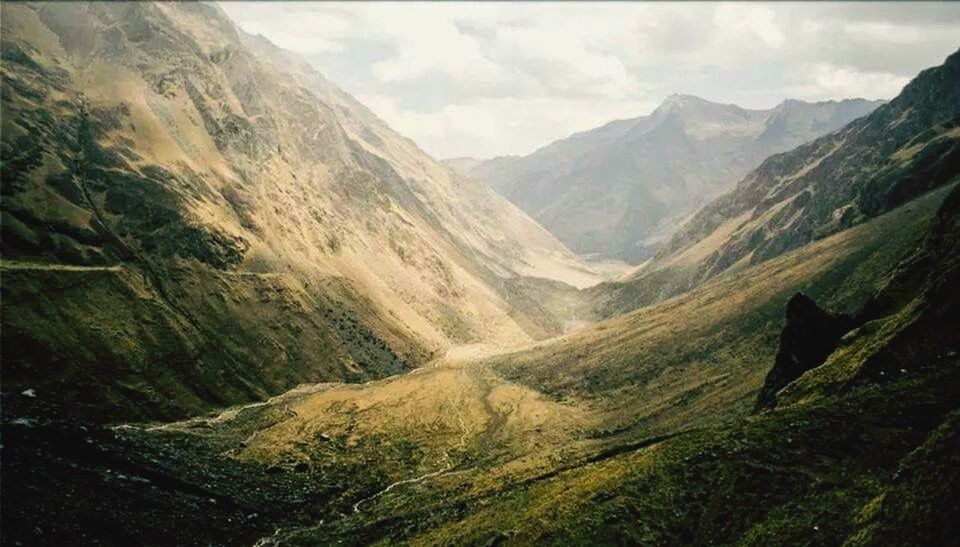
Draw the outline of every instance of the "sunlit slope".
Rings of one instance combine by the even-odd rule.
[[[777,406],[771,411],[718,426],[685,430],[638,448],[619,452],[482,500],[467,500],[457,513],[448,510],[446,520],[427,515],[429,510],[409,512],[408,523],[432,519],[434,526],[415,529],[413,544],[496,542],[505,544],[698,543],[789,544],[810,541],[848,545],[949,544],[958,532],[956,500],[960,413],[960,344],[955,335],[960,324],[960,300],[955,289],[960,276],[960,190],[954,188],[912,250],[890,270],[879,287],[853,317],[861,326],[849,332],[823,365],[815,367],[781,391]],[[374,525],[353,533],[375,533]]]
[[[423,206],[421,212],[442,228],[442,235],[464,255],[502,278],[509,278],[516,274],[560,281],[580,288],[600,282],[601,277],[590,269],[552,235],[512,204],[484,184],[462,176],[427,155],[413,141],[400,135],[358,101],[331,82],[300,57],[276,46],[260,35],[253,36],[238,30],[241,39],[255,55],[282,68],[294,77],[299,84],[312,92],[332,107],[339,122],[352,139],[372,153],[388,160],[390,164],[414,189]]]
[[[112,355],[121,381],[131,383],[127,403],[155,388],[159,394],[182,388],[140,382],[132,371],[150,367],[155,378],[175,377],[184,384],[183,411],[262,396],[302,381],[363,379],[405,368],[451,346],[478,341],[509,345],[562,332],[564,320],[524,289],[537,276],[588,285],[597,277],[567,250],[513,206],[478,184],[460,179],[392,131],[344,93],[333,97],[301,86],[298,79],[250,51],[236,29],[215,5],[150,3],[3,4],[3,261],[21,263],[16,275],[5,276],[4,290],[22,296],[10,300],[35,321],[4,316],[4,348],[32,346],[35,366],[18,368],[16,387],[49,381],[79,397],[78,386],[58,378],[45,378],[42,364],[56,361],[66,377],[97,369],[96,355]],[[35,300],[50,309],[78,309],[61,323],[65,339],[84,339],[85,345],[58,344],[37,314]],[[138,324],[135,333],[101,309],[141,310],[145,302],[165,319]],[[214,369],[241,371],[228,397],[209,392],[208,361]],[[81,276],[104,288],[95,299],[73,290],[44,292],[44,285],[68,285]],[[170,361],[134,358],[155,355],[153,340],[175,335]],[[150,395],[160,416],[170,416],[162,395]],[[75,272],[57,265],[121,269]],[[110,396],[100,401],[104,409],[124,400]],[[105,391],[83,391],[93,404]],[[278,318],[271,324],[255,320],[259,313]],[[323,340],[316,352],[302,338]]]
[[[684,366],[662,345],[661,375],[645,385],[622,386],[638,395],[610,389],[596,399],[581,390],[554,400],[537,395],[539,416],[558,415],[548,409],[568,409],[564,428],[544,419],[528,435],[543,446],[529,455],[480,474],[485,460],[468,457],[429,476],[422,474],[363,500],[352,516],[282,528],[269,540],[304,544],[330,537],[348,537],[360,542],[404,540],[416,543],[582,544],[600,542],[679,543],[725,541],[768,544],[801,541],[813,531],[826,541],[870,545],[889,537],[929,543],[951,536],[950,485],[957,486],[957,474],[949,471],[960,388],[954,339],[957,299],[950,287],[958,280],[955,260],[958,192],[942,207],[947,188],[864,224],[746,271],[742,280],[719,278],[697,291],[661,305],[675,316],[687,298],[705,317],[698,325],[691,314],[680,314],[694,338],[708,322],[721,331],[740,331],[740,338],[718,335],[719,345],[701,342],[702,358],[713,360],[716,368]],[[761,376],[769,369],[778,340],[779,326],[768,343],[744,343],[744,332],[763,328],[764,307],[780,321],[785,297],[798,289],[846,310],[872,314],[885,327],[862,328],[847,335],[844,347],[808,376],[834,378],[838,366],[859,371],[834,385],[799,380],[819,396],[795,402],[791,394],[772,412],[747,419],[759,384],[741,369],[753,366]],[[324,398],[310,395],[289,409],[295,413],[253,440],[253,446],[277,448],[279,438],[296,439],[295,428],[316,419],[308,401]],[[634,338],[656,346],[656,324],[636,313],[637,322],[610,321],[593,328],[635,329]],[[510,361],[518,377],[537,365],[520,354],[482,357],[469,367]],[[651,401],[664,402],[672,387],[661,379],[688,375],[688,382],[714,377],[695,389],[675,390],[667,405],[650,413]],[[557,354],[535,355],[553,375],[571,372]],[[731,312],[724,312],[708,297],[711,287],[728,295]],[[385,383],[368,394],[373,401],[413,379]],[[608,361],[613,339],[595,339],[592,348]],[[615,420],[638,420],[639,429],[610,430]],[[588,331],[568,337],[573,352],[586,336]],[[635,350],[633,366],[641,367],[650,354]],[[616,346],[626,352],[641,345],[618,339]],[[917,520],[903,518],[897,511],[911,506]],[[442,446],[459,446],[451,429]],[[478,420],[459,422],[468,439],[480,434],[462,426]],[[931,473],[940,471],[946,484],[938,486]],[[485,445],[496,454],[504,446],[490,441]],[[750,362],[750,351],[760,354],[762,361]],[[304,454],[299,450],[281,449],[281,453]],[[576,371],[589,380],[591,370]],[[928,263],[936,255],[946,262]],[[588,380],[580,387],[596,390]]]
[[[686,295],[521,352],[491,355],[478,348],[407,375],[362,386],[326,386],[248,413],[248,421],[228,420],[213,429],[243,442],[231,452],[239,459],[292,472],[321,468],[333,470],[364,464],[379,481],[354,481],[334,505],[348,517],[329,516],[282,527],[269,541],[310,543],[324,537],[350,537],[359,542],[393,539],[433,542],[533,541],[584,542],[589,537],[630,537],[635,540],[692,541],[690,519],[704,518],[706,534],[734,538],[747,533],[767,538],[795,537],[820,502],[854,515],[879,487],[858,488],[854,481],[868,478],[873,468],[857,462],[864,452],[882,447],[886,454],[878,464],[890,469],[923,439],[931,424],[914,433],[897,424],[857,445],[853,432],[839,433],[833,428],[855,418],[868,429],[898,414],[905,420],[919,420],[932,407],[914,404],[908,390],[925,389],[942,417],[957,378],[941,374],[862,397],[870,416],[862,416],[831,399],[809,409],[730,427],[721,424],[746,417],[776,352],[786,299],[798,290],[849,311],[859,310],[888,279],[887,273],[924,238],[946,188],[864,224],[748,270],[737,276],[723,276]],[[735,467],[762,461],[789,434],[804,446],[781,456],[799,461],[827,434],[836,438],[846,458],[810,472],[828,474],[848,467],[852,484],[803,490],[799,472],[771,470],[769,480],[785,480],[790,492],[747,501],[766,485],[763,472],[730,475]],[[752,532],[745,523],[764,522],[763,506],[794,505],[805,515],[795,524],[773,518]],[[724,496],[737,496],[749,510],[744,514],[711,509]],[[628,521],[607,522],[627,506],[647,517],[635,526]],[[739,445],[741,451],[729,463],[703,457],[704,451],[726,453]],[[823,528],[831,534],[849,534],[852,524],[836,518]],[[717,490],[699,481],[697,472],[734,482]],[[879,408],[887,396],[896,401],[888,408]],[[845,499],[829,501],[834,490]]]

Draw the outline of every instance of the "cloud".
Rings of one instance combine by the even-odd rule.
[[[836,66],[829,63],[815,63],[804,67],[806,72],[811,76],[812,80],[790,88],[795,95],[805,97],[812,100],[823,100],[844,97],[889,98],[897,95],[908,82],[910,78],[883,72],[867,72],[841,66]]]
[[[532,97],[505,97],[483,98],[464,103],[449,103],[438,110],[426,112],[403,107],[395,97],[373,94],[356,97],[403,135],[417,135],[416,142],[439,158],[456,157],[465,149],[487,149],[491,155],[526,154],[556,138],[596,127],[614,119],[637,116],[651,111],[657,103],[630,101],[598,101],[588,98]]]
[[[761,39],[765,45],[771,48],[779,48],[784,45],[786,39],[782,30],[775,20],[775,14],[771,8],[761,4],[749,3],[741,4],[722,4],[715,10],[714,23],[724,31],[736,33],[751,33]]]
[[[301,54],[329,77],[431,153],[440,157],[468,155],[480,157],[530,151],[551,141],[614,119],[646,114],[671,92],[683,92],[749,107],[769,107],[788,97],[815,100],[850,97],[891,98],[919,70],[939,63],[960,44],[960,4],[940,3],[767,3],[465,3],[260,3],[224,2],[220,5],[244,30],[263,34],[279,45]]]

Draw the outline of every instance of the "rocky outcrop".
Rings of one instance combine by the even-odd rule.
[[[874,292],[849,322],[849,329],[833,352],[818,366],[780,388],[774,380],[783,376],[781,361],[788,357],[786,329],[777,363],[758,401],[757,409],[775,404],[778,408],[803,404],[848,393],[862,386],[879,386],[950,367],[960,350],[956,333],[960,331],[960,294],[955,290],[960,279],[960,187],[955,186],[943,201],[919,243],[884,273]],[[828,351],[830,336],[825,336],[823,351]]]
[[[813,300],[801,293],[796,293],[788,302],[786,312],[787,323],[781,334],[779,348],[773,367],[768,374],[757,398],[755,411],[773,408],[777,402],[777,392],[809,370],[822,364],[837,347],[843,335],[852,328],[852,319],[846,315],[835,315],[820,308]]]
[[[888,273],[880,287],[854,316],[835,315],[821,309],[810,298],[798,293],[787,304],[787,324],[782,332],[778,354],[758,396],[755,410],[762,410],[847,391],[858,385],[884,383],[901,376],[918,373],[920,369],[941,367],[945,361],[954,360],[959,348],[956,337],[960,324],[960,300],[955,289],[960,275],[960,185],[952,189],[937,211],[923,240]],[[825,364],[814,373],[795,383],[805,372]]]

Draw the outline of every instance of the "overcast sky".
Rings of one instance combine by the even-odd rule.
[[[220,5],[245,31],[262,34],[278,45],[296,52],[400,131],[437,158],[526,154],[554,140],[613,120],[648,114],[669,94],[677,91],[750,108],[769,108],[787,97],[809,100],[839,99],[848,97],[891,98],[921,69],[938,64],[960,46],[960,4],[946,3],[742,3],[738,4],[694,3],[398,3],[224,2]]]

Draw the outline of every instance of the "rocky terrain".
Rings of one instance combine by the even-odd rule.
[[[543,225],[574,251],[590,258],[620,259],[637,265],[653,255],[696,210],[724,192],[771,154],[782,152],[830,132],[870,112],[883,102],[858,99],[812,103],[789,99],[769,110],[749,110],[734,105],[718,104],[690,95],[672,95],[649,116],[617,121],[559,140],[524,157],[501,157],[477,163],[456,161],[449,164],[488,183]]]
[[[591,285],[601,277],[535,222],[484,185],[433,160],[304,62],[258,36],[243,34],[211,3],[4,3],[2,8],[2,388],[0,392],[0,543],[5,545],[628,544],[951,544],[960,532],[960,346],[960,188],[956,161],[957,55],[918,76],[898,98],[831,134],[765,161],[731,192],[704,208],[650,263],[623,281]]]
[[[776,394],[783,388],[800,377],[804,373],[823,364],[826,359],[837,347],[843,335],[853,329],[853,320],[846,314],[835,315],[821,309],[805,295],[797,292],[786,305],[786,323],[781,334],[779,349],[772,368],[766,377],[757,398],[756,411],[776,406]]]

